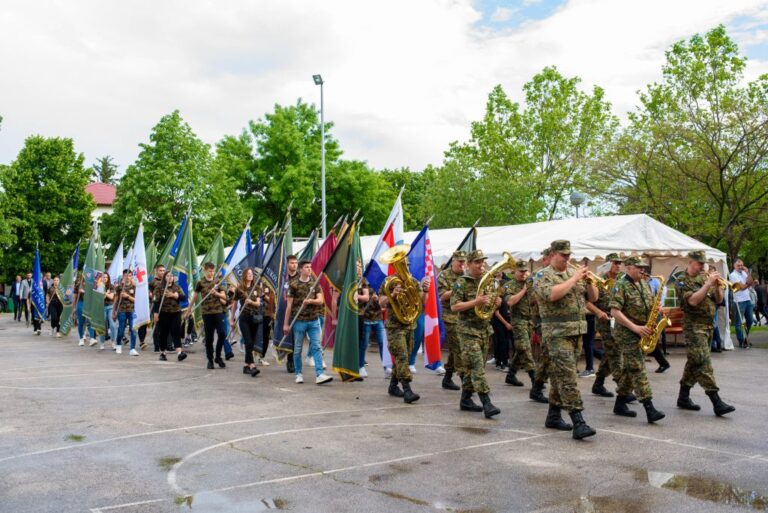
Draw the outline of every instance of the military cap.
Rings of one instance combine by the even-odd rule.
[[[527,262],[522,260],[518,260],[515,264],[515,269],[518,270],[523,271],[528,270],[528,266]]]
[[[484,255],[482,250],[477,249],[470,252],[467,258],[468,261],[471,262],[481,260],[486,260],[487,256]]]
[[[617,261],[621,262],[622,258],[617,254],[619,253],[609,253],[605,258],[606,261],[614,262]]]
[[[458,250],[453,252],[452,258],[456,260],[465,261],[467,260],[467,252],[462,250]]]
[[[542,251],[542,256],[544,256],[545,257],[550,255],[551,251],[552,250],[548,247]]]
[[[556,240],[551,243],[550,247],[550,251],[553,252],[565,254],[571,254],[571,249],[569,240]]]
[[[695,250],[697,251],[692,251],[688,253],[687,257],[690,259],[700,263],[706,263],[706,259],[705,252],[702,250]]]
[[[628,257],[623,260],[623,264],[626,266],[645,266],[648,264],[639,256],[632,256]]]

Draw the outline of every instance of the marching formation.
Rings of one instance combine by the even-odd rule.
[[[506,385],[524,387],[516,374],[521,370],[531,379],[530,400],[548,405],[544,426],[570,432],[575,440],[597,434],[585,419],[577,372],[582,337],[587,331],[586,314],[593,313],[605,352],[591,391],[599,397],[614,398],[605,385],[609,377],[617,384],[613,412],[626,418],[638,415],[629,405],[637,400],[643,406],[648,424],[661,421],[666,415],[655,407],[644,358],[657,352],[657,342],[668,322],[663,308],[664,278],[650,276],[649,266],[639,255],[621,259],[616,252],[604,257],[610,268],[599,276],[571,260],[571,242],[557,239],[541,252],[543,267],[531,274],[531,264],[505,253],[502,261],[488,267],[484,251],[475,247],[474,227],[439,273],[433,266],[427,226],[411,245],[395,243],[392,230],[399,214],[391,215],[368,266],[363,266],[358,219],[339,220],[318,249],[314,231],[300,255],[293,255],[289,214],[283,228],[262,233],[254,246],[247,226],[226,257],[220,235],[198,269],[188,212],[175,236],[159,256],[144,247],[142,226],[125,260],[121,243],[111,262],[105,262],[97,232],[90,242],[83,271],[78,273],[78,249],[61,277],[43,281],[37,255],[30,294],[35,334],[41,335],[41,321],[49,319],[52,336],[68,335],[76,319],[80,346],[96,346],[103,351],[109,338],[117,355],[128,342],[130,356],[141,356],[149,329],[157,358],[166,362],[170,353],[182,362],[187,356],[186,348],[202,328],[207,369],[224,368],[235,356],[234,345],[244,354],[243,374],[256,378],[271,353],[301,385],[304,381],[302,352],[306,338],[316,385],[326,385],[335,379],[327,373],[323,350],[333,348],[333,369],[344,382],[365,380],[367,348],[372,338],[376,341],[388,384],[387,393],[410,404],[421,399],[413,387],[416,338],[423,339],[425,365],[442,376],[443,389],[460,392],[459,409],[493,418],[502,412],[492,403],[485,367],[495,324],[511,332]],[[723,301],[723,279],[715,272],[706,273],[704,252],[689,252],[687,268],[672,279],[686,320],[683,327],[688,354],[676,406],[686,410],[701,410],[690,398],[691,387],[701,384],[719,417],[736,409],[720,399],[709,351],[715,305]],[[444,365],[440,342],[448,355]],[[662,370],[670,367],[662,355]]]

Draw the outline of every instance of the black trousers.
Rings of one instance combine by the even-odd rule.
[[[176,312],[160,312],[158,321],[160,348],[162,351],[171,350],[171,348],[167,342],[169,335],[172,340],[173,348],[181,348],[181,334],[182,330],[181,321],[181,311]]]
[[[60,327],[60,317],[62,309],[60,303],[52,301],[48,307],[49,317],[52,329],[56,332],[58,332]]]
[[[263,340],[263,322],[254,322],[253,317],[249,314],[241,314],[238,320],[238,324],[241,333],[245,341],[245,363],[250,364],[254,363],[253,355],[254,349],[264,351]],[[261,348],[256,347],[257,342],[260,342]]]
[[[512,342],[512,333],[505,328],[505,326],[495,319],[493,319],[491,324],[493,329],[493,342],[494,356],[497,366],[509,364],[509,359],[510,345]]]
[[[264,316],[264,319],[262,327],[263,335],[263,344],[262,348],[261,357],[264,357],[267,349],[270,343],[270,338],[273,320],[272,317]]]
[[[650,356],[652,356],[656,359],[657,363],[661,366],[669,366],[669,362],[667,360],[664,355],[664,348],[665,344],[662,344],[660,340],[656,346],[653,352],[650,353]]]
[[[215,332],[217,336],[215,351],[215,357],[220,360],[224,341],[226,336],[223,321],[225,313],[219,313],[215,314],[202,314],[204,329],[205,343],[207,359],[212,362],[214,358],[213,336]]]

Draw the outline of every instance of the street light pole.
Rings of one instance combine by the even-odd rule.
[[[322,216],[322,236],[324,240],[327,237],[326,226],[326,188],[325,165],[325,148],[324,125],[324,94],[323,87],[324,83],[320,74],[315,74],[313,78],[315,84],[320,86],[321,101],[320,110],[321,136],[321,188]]]

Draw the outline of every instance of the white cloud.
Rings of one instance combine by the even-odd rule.
[[[490,20],[497,23],[509,21],[513,16],[519,12],[519,8],[513,8],[497,7],[492,14]]]
[[[428,163],[439,164],[449,141],[466,138],[471,120],[481,118],[488,92],[499,82],[518,100],[522,85],[545,66],[555,64],[564,74],[582,76],[585,87],[602,86],[619,115],[634,107],[636,90],[659,77],[665,49],[673,42],[734,19],[765,14],[766,0],[649,1],[630,4],[613,0],[571,0],[546,19],[528,22],[519,28],[495,32],[478,24],[482,15],[469,0],[395,0],[383,3],[330,0],[315,3],[296,0],[209,2],[169,1],[105,2],[99,1],[53,2],[14,0],[4,5],[0,25],[0,114],[5,117],[0,133],[0,163],[12,160],[29,134],[71,136],[90,164],[101,155],[112,154],[123,169],[136,158],[138,147],[161,116],[177,108],[203,139],[212,145],[225,134],[239,133],[249,120],[263,116],[275,103],[292,104],[299,97],[319,104],[319,92],[310,75],[320,72],[325,80],[326,117],[336,124],[334,132],[349,158],[366,159],[374,166],[423,168]],[[738,37],[751,44],[764,44],[763,34],[742,25]],[[767,62],[750,59],[748,71],[750,78],[768,70]]]

